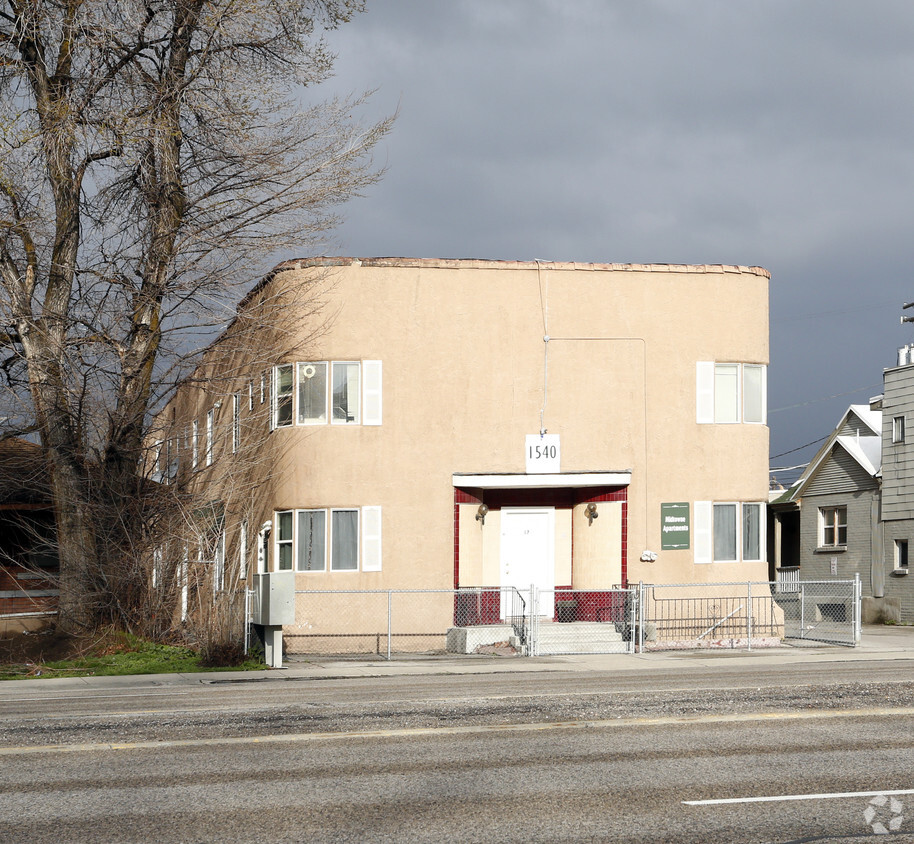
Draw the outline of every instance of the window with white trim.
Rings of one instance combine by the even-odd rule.
[[[847,506],[842,506],[819,508],[819,547],[827,548],[836,547],[842,547],[847,545]]]
[[[199,453],[198,455],[199,428],[197,420],[193,420],[191,424],[191,469],[196,471],[198,464]]]
[[[242,520],[240,524],[239,533],[239,579],[247,579],[248,533],[248,524],[247,520]]]
[[[698,423],[713,423],[730,424],[734,423],[765,424],[767,400],[767,367],[763,365],[743,363],[722,363],[698,361],[697,366],[696,418]]]
[[[293,423],[293,404],[294,372],[292,363],[274,367],[273,374],[273,399],[272,410],[273,428],[290,427]]]
[[[239,392],[232,395],[232,454],[237,453],[240,447],[240,412],[241,400]]]
[[[214,418],[215,410],[212,408],[207,411],[206,418],[205,443],[205,465],[210,466],[213,461]]]
[[[275,548],[275,571],[288,571],[293,569],[293,511],[282,511],[276,513]]]
[[[294,546],[294,569],[299,572],[336,572],[359,571],[368,572],[381,571],[381,508],[377,506],[367,506],[359,508],[314,508],[285,511],[275,513],[278,531],[274,546],[278,570],[291,570]]]
[[[905,419],[904,415],[893,417],[892,434],[892,441],[894,444],[905,443]]]
[[[908,539],[896,539],[894,542],[894,568],[908,570]]]
[[[380,425],[382,420],[382,362],[375,360],[358,361],[313,361],[273,366],[272,380],[274,385],[272,415],[272,427],[277,428],[298,425]]]
[[[764,527],[764,504],[759,502],[720,502],[698,501],[693,504],[694,534],[694,563],[729,562],[758,562],[765,560]]]

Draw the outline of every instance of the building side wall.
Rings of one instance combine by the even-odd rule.
[[[886,598],[898,602],[901,619],[910,623],[914,616],[914,571],[905,576],[897,576],[893,574],[895,567],[895,540],[907,540],[910,554],[914,555],[914,519],[886,521],[883,526],[883,550],[886,574],[884,587]],[[910,564],[914,564],[912,559]]]
[[[842,448],[836,445],[833,449],[832,453],[823,463],[807,488],[806,495],[821,495],[837,493],[846,493],[866,489],[877,489],[877,481],[852,457]]]
[[[800,571],[802,579],[809,580],[841,578],[852,578],[856,573],[860,573],[863,594],[872,595],[871,572],[872,549],[871,542],[873,526],[875,492],[870,489],[851,493],[840,493],[825,495],[807,495],[802,499],[800,513]],[[820,547],[819,542],[819,508],[847,506],[847,544],[843,549]],[[831,567],[832,559],[836,560],[837,566],[834,574]]]
[[[884,371],[883,420],[883,451],[882,472],[883,520],[914,519],[914,485],[909,480],[914,477],[914,365]],[[893,443],[893,418],[904,415],[906,423],[906,434],[904,443]]]

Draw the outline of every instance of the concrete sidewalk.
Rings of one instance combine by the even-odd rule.
[[[184,685],[216,685],[224,683],[344,679],[399,676],[529,673],[648,672],[657,669],[676,669],[688,674],[690,667],[705,667],[716,662],[740,667],[872,661],[909,661],[914,669],[914,627],[890,626],[865,626],[860,644],[855,647],[813,646],[767,648],[750,651],[734,650],[665,651],[640,654],[571,655],[527,658],[480,655],[401,655],[389,662],[380,658],[354,658],[348,659],[293,656],[282,669],[241,672],[220,672],[17,680],[0,682],[0,699],[18,696],[25,692],[32,695],[70,689],[135,689]]]

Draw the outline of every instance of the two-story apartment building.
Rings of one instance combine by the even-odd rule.
[[[155,452],[164,473],[208,494],[220,514],[212,521],[215,551],[199,552],[200,559],[213,559],[216,588],[240,588],[255,570],[294,570],[300,588],[358,590],[510,585],[602,589],[629,582],[684,583],[766,580],[768,272],[756,266],[617,264],[387,258],[320,258],[280,263],[240,304],[237,318],[162,415]],[[254,345],[232,340],[284,295],[291,304],[320,299],[305,319],[293,318],[294,308],[273,308]]]

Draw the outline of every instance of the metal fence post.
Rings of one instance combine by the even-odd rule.
[[[805,582],[800,582],[800,608],[801,612],[800,627],[800,639],[805,639]]]
[[[855,572],[854,600],[854,639],[855,643],[859,643],[862,635],[862,586],[859,572]]]
[[[392,616],[392,590],[388,590],[387,626],[387,660],[391,661],[392,657],[391,652]]]
[[[645,613],[645,605],[644,598],[643,581],[639,581],[638,588],[638,614],[637,619],[639,623],[637,624],[638,638],[638,653],[643,655],[644,632],[644,628],[646,620]]]
[[[753,611],[752,602],[751,580],[747,584],[747,598],[748,602],[747,619],[747,631],[748,635],[747,642],[747,650],[751,651],[752,647],[752,609]]]

